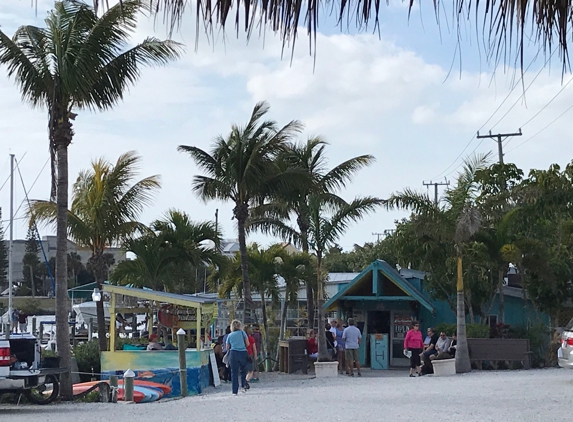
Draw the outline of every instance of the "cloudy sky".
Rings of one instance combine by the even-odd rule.
[[[331,17],[325,16],[320,23],[315,64],[302,31],[291,62],[290,51],[281,58],[281,41],[268,32],[264,38],[253,37],[248,44],[242,35],[237,38],[231,27],[225,38],[220,32],[213,41],[201,37],[195,50],[194,10],[189,10],[176,39],[186,44],[187,51],[180,61],[166,68],[143,69],[141,79],[116,109],[103,113],[79,112],[75,125],[76,136],[69,150],[70,182],[97,157],[104,156],[113,162],[124,151],[135,150],[144,158],[140,176],[161,175],[163,188],[142,218],[149,223],[170,208],[184,210],[196,220],[214,219],[215,208],[219,208],[219,220],[226,238],[235,238],[231,203],[202,203],[191,193],[191,179],[199,171],[189,157],[176,151],[178,144],[194,145],[207,149],[215,135],[227,133],[232,123],[245,123],[256,101],[267,100],[271,105],[270,117],[282,125],[295,118],[306,124],[301,140],[310,135],[322,135],[329,141],[329,160],[334,165],[356,154],[373,154],[377,162],[359,174],[343,196],[349,199],[357,195],[375,195],[383,198],[408,186],[425,192],[422,182],[454,180],[464,157],[474,152],[498,151],[495,141],[474,139],[475,132],[515,132],[521,127],[524,135],[505,141],[505,159],[523,169],[546,168],[553,163],[564,165],[572,159],[568,109],[573,105],[573,89],[569,87],[570,74],[562,75],[556,53],[551,61],[541,53],[534,62],[535,47],[527,46],[524,80],[514,66],[491,65],[470,23],[461,29],[463,38],[458,46],[450,15],[445,11],[438,27],[430,5],[415,9],[409,21],[407,7],[397,0],[383,6],[380,33],[341,31]],[[46,112],[24,105],[13,82],[6,77],[6,68],[0,68],[0,187],[9,175],[9,153],[15,154],[31,199],[46,199],[50,193]],[[53,0],[38,0],[37,15],[29,0],[3,0],[0,9],[0,28],[10,36],[20,24],[41,25]],[[407,214],[381,210],[353,226],[339,243],[344,249],[376,239],[375,234],[394,227],[394,220]],[[149,35],[165,38],[163,26],[143,16],[134,41]],[[23,216],[24,191],[18,180],[15,200],[18,218]],[[9,191],[7,183],[0,192],[4,221],[8,217]],[[14,227],[15,238],[26,237],[26,223],[18,219]],[[272,239],[254,235],[251,239],[270,245]],[[54,230],[43,227],[41,234],[50,234]]]

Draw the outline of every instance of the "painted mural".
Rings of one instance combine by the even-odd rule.
[[[172,392],[164,397],[173,397],[180,396],[181,390],[179,371],[178,351],[129,351],[103,352],[101,356],[101,370],[103,379],[108,379],[112,375],[117,375],[120,379],[128,368],[136,373],[135,379],[155,382],[171,386]],[[187,371],[187,380],[189,395],[200,394],[210,383],[210,350],[199,351],[188,349],[186,353]]]

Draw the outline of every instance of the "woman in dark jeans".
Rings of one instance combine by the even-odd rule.
[[[421,332],[419,330],[419,322],[413,322],[412,327],[406,334],[404,341],[404,351],[410,354],[410,377],[414,377],[413,370],[416,369],[419,376],[421,375],[420,367],[421,365],[420,358],[420,354],[422,353],[424,345]]]
[[[249,344],[249,341],[245,332],[241,330],[242,325],[240,321],[234,319],[231,324],[231,328],[232,332],[227,336],[226,343],[226,349],[230,351],[229,364],[230,364],[232,385],[232,391],[233,395],[237,395],[239,388],[239,376],[240,374],[241,386],[246,393],[247,355],[247,348]]]

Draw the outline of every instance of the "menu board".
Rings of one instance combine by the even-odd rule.
[[[402,314],[395,314],[393,323],[394,329],[394,339],[404,339],[406,333],[411,326],[412,322],[412,318],[410,315]]]

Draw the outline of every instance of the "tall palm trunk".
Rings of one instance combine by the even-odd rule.
[[[240,252],[241,268],[243,287],[244,309],[244,323],[252,323],[256,321],[256,312],[253,312],[255,308],[252,298],[251,285],[248,270],[248,255],[246,241],[246,232],[245,228],[248,215],[248,206],[244,204],[239,204],[234,208],[234,213],[238,226],[238,236]]]
[[[262,306],[262,312],[264,332],[264,341],[261,341],[261,346],[265,349],[257,352],[257,353],[261,353],[265,362],[265,368],[268,364],[268,361],[266,360],[269,350],[269,343],[268,328],[267,313],[264,290],[261,294]],[[255,361],[256,363],[256,358]]]
[[[309,330],[314,328],[314,299],[313,288],[311,279],[306,279],[306,297],[307,303],[308,325]],[[308,254],[309,250],[308,238],[308,234],[309,224],[300,215],[297,219],[297,221],[301,235],[301,244],[303,253]]]
[[[68,323],[68,318],[69,306],[67,292],[67,235],[68,191],[68,142],[58,142],[56,146],[57,162],[57,224],[56,267],[55,271],[56,277],[56,338],[58,353],[60,360],[60,366],[66,368],[70,368],[70,341]],[[65,399],[71,399],[73,393],[72,388],[70,372],[65,372],[60,375],[60,394]]]
[[[98,289],[102,291],[107,272],[107,265],[103,256],[103,251],[96,251],[89,260],[94,273],[94,275]],[[108,345],[104,309],[104,304],[103,300],[96,302],[96,314],[98,329],[98,340],[100,352],[107,351]]]
[[[471,366],[467,341],[465,312],[464,289],[462,267],[462,258],[458,252],[457,265],[457,348],[455,356],[456,372],[459,373],[471,372]]]
[[[322,255],[319,251],[317,254],[317,278],[318,286],[317,290],[318,324],[318,356],[318,362],[325,362],[331,360],[326,343],[326,332],[323,325],[324,323],[324,289],[322,277]]]
[[[285,297],[281,311],[280,325],[279,336],[279,340],[284,340],[285,333],[286,329],[286,324],[288,308],[288,302]],[[277,371],[279,368],[279,352],[280,348],[277,347],[275,358],[275,364],[273,370]]]

